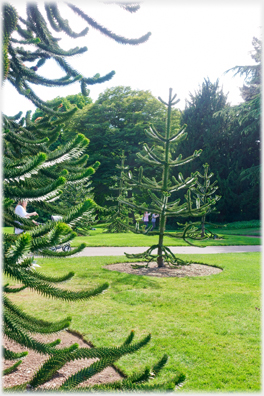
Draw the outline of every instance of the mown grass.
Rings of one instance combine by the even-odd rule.
[[[261,378],[261,351],[260,336],[261,314],[258,309],[261,302],[260,289],[260,253],[241,253],[237,254],[190,255],[191,260],[222,267],[224,271],[217,275],[202,277],[178,278],[161,278],[131,275],[102,268],[108,264],[129,261],[121,257],[85,257],[58,259],[37,258],[37,262],[42,266],[39,270],[47,275],[61,275],[68,271],[75,271],[75,277],[62,288],[77,290],[94,287],[106,281],[111,284],[107,292],[88,301],[68,302],[45,298],[26,289],[18,294],[9,297],[31,315],[48,320],[57,320],[68,315],[72,316],[71,328],[81,333],[96,346],[116,346],[121,344],[132,329],[136,330],[136,341],[150,333],[152,337],[151,342],[146,347],[134,354],[122,358],[117,365],[127,374],[141,370],[147,365],[152,365],[166,352],[171,358],[155,382],[161,382],[172,378],[178,369],[186,375],[186,381],[183,388],[178,392],[191,391],[204,391],[209,392],[220,391],[230,392],[259,391]],[[182,259],[187,255],[179,255]]]
[[[225,229],[220,229],[222,230],[212,228],[211,231],[218,235],[219,231],[221,235],[246,235],[259,236],[261,235],[261,231],[260,228],[251,228]]]
[[[158,243],[158,235],[145,235],[135,234],[131,232],[125,233],[106,233],[104,224],[94,226],[96,230],[90,230],[88,236],[78,236],[70,243],[74,248],[84,242],[88,246],[94,247],[107,246],[105,247],[118,246],[150,246]],[[203,241],[191,241],[199,246],[224,246],[247,245],[261,245],[261,238],[246,236],[244,235],[260,236],[260,228],[252,228],[250,222],[247,222],[249,226],[248,228],[239,228],[239,225],[245,226],[244,222],[233,223],[235,224],[233,230],[228,224],[228,228],[220,228],[212,229],[212,232],[218,235],[220,239],[210,239]],[[167,246],[190,246],[181,238],[174,238],[166,236],[163,243]],[[13,228],[9,227],[3,227],[4,232],[9,233],[13,233]],[[169,233],[173,236],[180,231],[170,231]],[[252,224],[256,226],[254,222]]]
[[[90,236],[79,237],[78,236],[71,242],[72,246],[77,246],[82,243],[84,243],[88,246],[150,246],[158,243],[158,236],[133,234],[132,232],[126,233],[113,234],[107,233],[103,233],[101,229],[90,232]],[[261,245],[261,238],[255,238],[238,235],[225,235],[218,233],[220,239],[215,240],[213,239],[209,239],[205,241],[194,241],[192,242],[199,246],[219,246],[252,245]],[[190,246],[181,238],[173,238],[166,236],[164,238],[164,245],[169,246]]]

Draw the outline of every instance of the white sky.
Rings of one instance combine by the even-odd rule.
[[[91,77],[98,73],[102,76],[115,69],[116,75],[108,82],[88,87],[93,101],[107,88],[120,85],[129,86],[133,89],[150,90],[154,96],[167,100],[170,87],[180,100],[176,107],[183,109],[190,93],[195,93],[206,77],[214,82],[218,79],[225,93],[229,92],[228,100],[233,106],[241,101],[239,87],[243,86],[243,78],[233,76],[231,72],[224,76],[225,71],[237,65],[255,64],[249,53],[253,50],[252,43],[253,37],[262,38],[262,28],[263,12],[262,1],[251,0],[247,1],[238,0],[220,1],[198,0],[154,1],[147,0],[141,2],[141,8],[135,13],[131,14],[115,4],[93,0],[85,1],[76,0],[73,3],[98,22],[114,32],[128,38],[136,38],[150,31],[152,34],[148,42],[137,46],[119,44],[90,27],[88,33],[84,38],[72,39],[65,35],[59,44],[65,49],[84,46],[88,46],[88,51],[84,54],[68,58],[68,62],[82,74],[87,77]],[[17,91],[6,81],[2,90],[2,112],[11,116],[20,111],[34,110],[35,106],[16,92]],[[80,89],[79,82],[63,88],[53,88],[32,85],[33,90],[44,100],[50,100],[56,97],[79,93]],[[74,31],[80,31],[87,26],[86,22],[74,14],[62,1],[58,3],[63,17],[69,20],[70,25]],[[48,61],[38,72],[49,78],[61,78],[64,72],[52,61]],[[11,3],[16,7],[20,15],[25,16],[25,2],[15,0]],[[40,10],[44,10],[42,2],[38,2]]]

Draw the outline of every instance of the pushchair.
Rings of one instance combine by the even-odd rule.
[[[62,249],[62,251],[68,252],[66,251],[71,251],[71,246],[69,242],[68,243],[64,243],[66,244],[51,247],[50,250],[54,251],[55,252],[60,249]],[[59,216],[51,215],[51,220],[54,221],[58,221],[62,220],[62,216]]]

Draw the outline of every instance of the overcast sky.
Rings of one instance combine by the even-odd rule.
[[[250,53],[253,49],[252,44],[253,37],[262,38],[263,2],[254,0],[244,1],[240,0],[218,1],[206,0],[142,1],[140,9],[136,13],[130,14],[114,3],[108,2],[75,0],[73,3],[98,22],[117,34],[130,38],[136,38],[150,31],[152,35],[146,43],[136,46],[119,44],[90,27],[88,33],[84,38],[72,39],[65,35],[60,43],[63,49],[69,49],[78,46],[88,46],[88,52],[68,59],[69,63],[86,77],[91,77],[98,73],[102,76],[115,69],[116,75],[108,82],[90,87],[90,95],[94,102],[106,88],[120,85],[129,86],[133,89],[148,90],[156,97],[160,96],[167,101],[170,86],[180,100],[176,107],[183,109],[190,93],[195,93],[206,77],[215,82],[218,78],[225,94],[229,92],[228,101],[233,105],[241,102],[239,89],[243,84],[243,78],[233,77],[233,73],[223,74],[227,70],[238,65],[254,64]],[[18,111],[35,110],[34,105],[17,93],[7,81],[2,90],[2,111],[8,115],[15,115]],[[50,100],[56,97],[79,93],[81,88],[78,82],[73,85],[62,88],[50,88],[32,85],[33,90],[44,100]],[[72,29],[79,32],[86,26],[86,22],[72,12],[63,2],[58,2],[63,17],[69,20]],[[59,78],[63,76],[62,70],[52,61],[48,61],[38,72],[42,75],[51,78]],[[25,16],[25,2],[16,0],[11,3],[16,7],[20,15]],[[40,10],[44,10],[42,2],[38,2]]]

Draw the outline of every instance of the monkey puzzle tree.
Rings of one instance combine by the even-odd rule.
[[[198,178],[195,186],[190,189],[195,193],[197,202],[197,208],[202,204],[203,205],[210,201],[212,196],[218,188],[216,179],[211,185],[210,179],[215,175],[212,172],[208,175],[209,166],[207,163],[203,165],[204,171],[203,175],[198,172],[197,173]],[[205,224],[206,216],[211,213],[216,211],[215,205],[210,205],[207,210],[204,214],[201,219],[201,237],[203,238],[205,235]],[[216,202],[220,200],[222,196],[214,195],[214,201]],[[203,181],[202,184],[199,180],[200,177]]]
[[[37,319],[22,310],[14,304],[9,296],[28,287],[46,297],[59,298],[65,301],[83,300],[101,293],[109,286],[105,283],[92,290],[88,290],[73,292],[54,286],[58,283],[71,279],[75,273],[71,272],[61,277],[48,276],[35,269],[34,253],[52,256],[66,256],[77,252],[82,249],[82,245],[70,252],[55,253],[48,249],[52,246],[72,239],[76,234],[72,231],[72,227],[80,217],[92,210],[95,204],[91,198],[69,211],[62,213],[62,221],[56,222],[49,221],[45,224],[36,226],[32,221],[15,215],[13,210],[15,201],[23,199],[48,212],[53,213],[60,209],[53,202],[59,197],[67,184],[85,182],[95,170],[91,167],[83,170],[82,166],[87,162],[87,156],[83,156],[83,151],[89,142],[82,134],[75,135],[62,146],[56,142],[63,128],[62,124],[77,110],[74,108],[62,113],[47,106],[45,102],[41,101],[28,85],[28,82],[46,85],[61,85],[73,82],[80,77],[64,60],[64,56],[82,52],[77,49],[67,52],[61,50],[58,46],[56,38],[51,35],[43,18],[39,12],[36,4],[28,4],[27,9],[28,19],[19,18],[13,6],[5,4],[3,8],[4,24],[3,46],[4,78],[9,80],[21,94],[27,97],[40,108],[45,111],[41,119],[31,120],[29,111],[24,119],[19,115],[12,117],[3,116],[4,154],[3,164],[4,184],[3,188],[4,196],[3,206],[5,224],[12,226],[18,225],[25,232],[17,235],[4,234],[4,275],[13,279],[21,285],[17,287],[4,286],[3,311],[4,332],[6,337],[17,342],[22,346],[49,356],[45,362],[29,381],[21,385],[12,387],[11,391],[36,390],[50,379],[63,366],[70,361],[83,358],[96,358],[97,360],[90,366],[69,377],[57,390],[64,391],[75,390],[84,381],[109,366],[126,354],[135,352],[148,343],[151,335],[136,343],[132,343],[134,335],[133,330],[120,347],[110,348],[78,348],[77,344],[61,349],[55,348],[60,341],[46,343],[37,341],[32,335],[54,333],[69,327],[71,318],[67,317],[55,323]],[[153,368],[111,384],[79,388],[77,390],[157,390],[171,390],[185,378],[182,374],[177,375],[172,382],[153,386],[147,382],[161,370],[168,358],[165,354]],[[34,74],[44,61],[53,57],[67,72],[66,77],[59,80],[49,80]],[[49,21],[56,31],[65,31],[74,36],[67,22],[60,17],[56,3],[45,5]],[[32,43],[38,47],[34,53],[13,47],[12,43],[18,43],[11,35],[16,28],[18,33],[26,40],[19,41],[20,45]],[[9,360],[16,360],[24,357],[26,352],[16,353],[4,348],[4,357]],[[86,83],[102,82],[107,78],[81,79],[82,91],[86,90]],[[119,37],[99,26],[97,28],[118,41]],[[23,63],[38,60],[37,65],[28,69]],[[20,364],[17,362],[6,370],[5,374],[11,373]],[[76,7],[70,5],[75,11],[88,18]],[[121,5],[133,12],[136,7]],[[26,26],[25,31],[18,25],[18,20]],[[93,25],[95,21],[87,21]]]
[[[121,203],[118,199],[125,195],[127,192],[127,188],[124,183],[122,176],[123,172],[128,169],[128,166],[125,166],[125,161],[126,157],[123,150],[120,157],[121,161],[121,165],[117,164],[116,167],[120,172],[120,176],[112,176],[112,178],[115,182],[115,185],[111,186],[110,185],[110,189],[118,191],[118,197],[107,197],[107,199],[113,201],[117,201],[115,205],[111,206],[108,210],[112,212],[110,216],[105,220],[110,224],[108,224],[106,232],[118,233],[123,232],[128,232],[127,226],[129,223],[129,210],[123,205]],[[125,224],[124,226],[123,221]]]
[[[140,206],[130,202],[126,199],[120,196],[119,201],[139,211],[146,211],[159,214],[159,232],[146,230],[150,234],[154,234],[159,236],[158,244],[150,247],[147,251],[142,254],[126,254],[128,258],[141,258],[147,261],[157,258],[158,267],[164,267],[164,258],[169,264],[176,265],[184,262],[175,256],[169,248],[163,245],[164,235],[171,235],[165,233],[166,217],[179,217],[202,216],[214,201],[207,202],[199,206],[193,207],[190,188],[196,184],[197,178],[196,173],[184,179],[181,173],[178,174],[178,181],[173,175],[170,180],[170,170],[172,167],[181,166],[191,161],[196,158],[201,154],[202,150],[196,151],[190,156],[183,160],[181,154],[173,161],[171,157],[171,145],[180,143],[187,136],[185,124],[181,128],[178,124],[171,126],[171,114],[172,106],[176,104],[180,100],[175,100],[176,94],[172,97],[172,89],[169,89],[169,102],[167,103],[160,98],[158,99],[167,106],[167,115],[165,131],[162,135],[153,125],[146,132],[159,146],[163,146],[162,152],[156,149],[155,145],[151,148],[145,143],[144,148],[147,153],[146,157],[138,153],[138,157],[147,163],[159,168],[162,172],[162,176],[160,181],[156,181],[156,178],[149,179],[143,175],[143,166],[140,167],[138,178],[134,178],[131,171],[127,174],[123,173],[124,180],[129,187],[137,187],[143,190],[147,190],[150,196],[152,201],[150,206]],[[184,188],[189,188],[185,196],[186,202],[180,205],[180,198],[169,203],[169,198],[176,192]],[[157,255],[152,254],[154,249],[158,249]],[[140,233],[140,230],[130,229],[134,232]]]
[[[191,222],[184,225],[183,235],[183,239],[190,244],[194,244],[189,240],[203,240],[215,236],[205,225],[211,224],[206,221],[206,216],[211,213],[216,212],[216,207],[212,203],[212,197],[215,203],[221,199],[222,196],[214,195],[218,188],[216,179],[211,185],[210,179],[215,175],[212,172],[208,175],[209,166],[207,163],[203,165],[204,171],[203,176],[198,170],[196,174],[198,178],[195,185],[189,189],[195,194],[196,206],[198,208],[202,205],[209,203],[208,207],[202,216],[200,221],[194,222],[196,223]],[[202,179],[202,182],[199,181],[199,178]],[[214,225],[214,227],[219,227],[218,225]]]
[[[18,15],[14,7],[7,3],[3,7],[4,28],[3,39],[3,73],[4,79],[8,80],[17,90],[22,95],[31,101],[39,108],[50,114],[56,115],[61,117],[63,115],[57,111],[52,110],[48,104],[40,99],[29,84],[62,87],[80,81],[81,91],[85,97],[90,93],[86,86],[105,82],[109,80],[115,75],[114,70],[102,77],[97,73],[95,76],[87,78],[83,76],[76,70],[71,67],[65,58],[84,53],[87,51],[87,47],[77,47],[67,51],[62,49],[58,43],[58,38],[53,35],[48,26],[36,3],[27,3],[26,8],[27,16],[26,20]],[[79,33],[73,32],[67,20],[63,18],[56,3],[44,3],[47,19],[53,31],[59,34],[63,32],[72,38],[76,38],[87,35],[88,27]],[[123,44],[137,45],[149,39],[150,32],[138,39],[128,39],[121,36],[117,35],[95,21],[75,5],[67,3],[68,7],[89,25],[111,39]],[[56,79],[45,78],[37,72],[49,59],[53,59],[65,73],[63,77]],[[138,9],[121,3],[120,6],[130,12],[134,12]],[[34,46],[33,51],[28,49],[27,45]],[[26,65],[29,64],[34,63],[32,67]]]
[[[39,342],[34,338],[34,334],[46,334],[57,333],[68,328],[71,322],[71,318],[67,317],[56,322],[40,320],[25,312],[18,306],[14,304],[9,296],[28,288],[45,296],[68,301],[84,300],[96,295],[107,289],[108,283],[100,285],[94,289],[73,292],[56,286],[56,284],[69,280],[74,276],[73,272],[60,276],[48,276],[36,269],[36,265],[33,255],[37,253],[50,256],[68,256],[81,250],[85,245],[81,245],[70,252],[56,253],[48,249],[53,246],[70,240],[76,235],[72,230],[72,225],[78,218],[92,210],[96,204],[90,199],[64,214],[61,221],[57,222],[48,221],[43,225],[36,226],[31,220],[20,217],[14,214],[13,203],[19,199],[26,199],[34,205],[46,210],[55,210],[56,206],[53,201],[60,195],[64,186],[76,177],[69,172],[71,160],[79,157],[88,143],[88,139],[80,135],[65,148],[58,148],[50,152],[48,148],[48,139],[54,141],[57,134],[56,127],[52,128],[52,123],[45,122],[49,138],[40,139],[34,136],[35,129],[27,118],[29,130],[21,125],[14,119],[4,117],[4,204],[4,221],[6,225],[16,226],[19,221],[19,227],[26,231],[20,235],[4,234],[4,263],[3,268],[5,277],[15,280],[20,286],[10,287],[8,283],[4,284],[3,313],[3,327],[5,336],[25,347],[48,357],[44,363],[34,374],[33,378],[23,384],[7,389],[14,391],[37,390],[54,376],[58,370],[68,362],[78,359],[89,358],[97,359],[92,365],[83,369],[66,379],[62,385],[55,390],[64,391],[79,390],[106,391],[121,390],[125,391],[134,390],[173,390],[175,385],[183,381],[185,376],[178,374],[171,382],[155,385],[148,384],[149,380],[158,374],[167,361],[168,356],[164,355],[152,369],[148,368],[142,373],[135,374],[120,381],[108,384],[79,388],[81,383],[112,364],[124,355],[135,352],[147,344],[150,340],[150,335],[138,342],[133,342],[134,332],[129,335],[122,345],[112,348],[79,348],[77,343],[67,348],[60,349],[56,347],[60,342],[59,338],[51,343]],[[10,361],[17,361],[4,371],[5,375],[11,374],[19,365],[27,352],[16,353],[7,348],[3,348],[3,357]],[[67,169],[60,170],[63,163]],[[92,168],[88,168],[88,173],[93,173]],[[40,135],[42,129],[37,127]],[[15,157],[18,152],[19,158]]]

